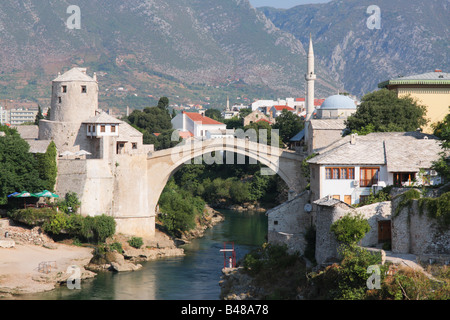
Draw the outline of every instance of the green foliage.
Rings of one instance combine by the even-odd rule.
[[[411,207],[413,199],[419,199],[421,196],[420,192],[416,189],[410,189],[404,193],[399,196],[401,198],[394,213],[394,216],[398,216],[398,215],[402,209],[406,207],[406,206]]]
[[[322,271],[312,274],[309,284],[315,290],[311,290],[308,298],[313,299],[351,300],[360,300],[365,299],[368,290],[367,285],[367,280],[369,276],[367,272],[368,267],[372,265],[379,265],[381,262],[381,254],[377,254],[371,253],[362,248],[353,245],[342,247],[341,254],[343,258],[339,265],[335,264]],[[386,267],[380,265],[381,277],[384,275]]]
[[[304,256],[312,262],[316,262],[315,258],[316,238],[316,229],[314,226],[310,226],[307,230],[305,234],[306,245],[304,253]]]
[[[0,126],[0,132],[4,132],[6,136],[0,137],[0,206],[8,203],[8,195],[12,193],[25,191],[32,192],[39,192],[45,189],[45,183],[40,177],[38,168],[39,166],[34,156],[29,151],[29,146],[27,142],[21,138],[17,131],[6,126]]]
[[[176,185],[173,179],[171,179],[166,186],[162,194],[159,201],[161,213],[158,218],[169,232],[176,233],[187,231],[193,229],[195,226],[195,219],[202,214],[206,203],[199,197],[195,197],[187,191],[182,189]]]
[[[272,131],[272,126],[268,122],[262,121],[258,121],[260,122],[255,122],[248,125],[243,128],[244,133],[248,136],[251,141],[253,141],[271,146],[272,144],[272,139],[275,139],[274,143],[275,146],[282,146],[283,144],[280,136],[276,134],[275,135],[276,131]],[[279,143],[275,142],[277,139]]]
[[[133,247],[137,249],[141,248],[143,245],[143,239],[140,237],[132,237],[129,241],[128,239],[128,244]]]
[[[390,193],[393,187],[394,186],[387,186],[382,189],[375,194],[371,190],[370,194],[364,202],[359,204],[359,206],[362,206],[380,202],[388,201],[392,200],[391,199]]]
[[[232,117],[234,118],[222,120],[224,121],[222,122],[227,125],[227,129],[243,129],[244,127],[243,123],[243,119],[239,117]]]
[[[419,198],[418,201],[419,208],[422,213],[426,209],[429,217],[436,219],[438,221],[438,225],[445,230],[446,229],[450,228],[450,192],[448,192],[443,194],[437,198]]]
[[[47,149],[45,154],[36,154],[37,164],[37,168],[39,172],[39,177],[44,183],[44,189],[53,192],[56,183],[57,173],[57,149],[55,144],[52,140]]]
[[[219,109],[215,109],[211,108],[207,110],[206,109],[205,116],[220,122],[221,122],[225,119],[223,119],[221,111]]]
[[[30,208],[28,209],[21,209],[8,212],[8,216],[12,219],[30,226],[41,226],[45,232],[50,233],[55,235],[64,234],[91,242],[100,243],[104,241],[115,233],[116,223],[113,217],[104,215],[93,217],[84,217],[75,214],[69,215],[62,212],[58,212],[55,208],[44,208],[40,209]]]
[[[366,219],[359,215],[355,216],[348,214],[347,215],[338,220],[331,225],[330,231],[333,232],[338,242],[339,242],[345,245],[352,245],[356,243],[361,240],[370,229],[370,226]]]
[[[300,117],[293,113],[287,110],[283,110],[281,114],[276,118],[276,122],[273,126],[273,129],[278,129],[281,140],[286,144],[289,143],[290,139],[300,132],[304,127],[304,121]]]
[[[398,97],[396,92],[384,89],[364,95],[362,101],[356,112],[346,120],[346,125],[350,132],[356,132],[362,134],[366,134],[372,132],[391,132],[414,131],[418,128],[423,127],[429,121],[425,118],[426,114],[426,107],[421,105],[411,97]]]
[[[433,163],[432,169],[436,170],[442,178],[443,178],[447,181],[450,181],[450,159],[449,155],[444,151],[448,151],[450,148],[450,113],[446,115],[443,121],[437,123],[433,125],[434,130],[434,134],[442,140],[442,147],[443,151],[439,159]]]
[[[39,125],[39,121],[42,119],[44,119],[44,117],[42,113],[42,110],[39,104],[38,106],[38,113],[36,115],[34,124],[37,125]]]
[[[252,251],[244,257],[243,265],[245,272],[252,276],[264,281],[275,281],[279,277],[277,273],[282,272],[282,270],[295,264],[299,258],[299,254],[289,254],[286,245],[267,244],[266,242],[262,247]]]
[[[301,166],[303,175],[305,178],[308,184],[310,183],[310,166],[308,162],[308,160],[309,160],[313,158],[317,155],[316,153],[312,153],[312,154],[306,157],[302,162]]]
[[[79,201],[77,193],[73,192],[70,192],[65,195],[65,199],[61,201],[58,201],[56,205],[60,208],[59,209],[66,213],[66,214],[75,213],[77,212],[81,204],[81,202]]]
[[[168,97],[162,97],[159,101],[157,107],[147,107],[142,110],[134,110],[125,120],[144,134],[144,144],[154,144],[156,150],[159,150],[175,146],[181,140],[175,141],[177,142],[172,141],[172,132],[173,132],[171,120],[172,118],[168,110],[169,102]],[[157,138],[154,133],[161,134]]]
[[[116,250],[118,253],[123,254],[123,249],[122,244],[118,242],[115,242],[109,245],[109,250],[112,251]]]

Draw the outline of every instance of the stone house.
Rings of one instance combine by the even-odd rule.
[[[424,185],[440,184],[440,178],[431,170],[432,162],[438,159],[442,150],[439,141],[436,137],[418,132],[411,132],[401,133],[391,132],[389,133],[372,133],[366,136],[351,135],[341,139],[318,155],[308,161],[311,169],[311,184],[312,198],[315,200],[330,196],[350,204],[361,204],[372,193],[376,193],[379,189],[391,185],[399,186]]]
[[[254,111],[245,117],[244,117],[243,121],[243,125],[246,126],[250,124],[255,123],[262,120],[266,121],[271,124],[273,123],[273,119],[266,115],[262,112],[258,110],[256,110]]]

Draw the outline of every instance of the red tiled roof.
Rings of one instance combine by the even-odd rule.
[[[283,110],[285,109],[290,111],[294,111],[294,109],[288,106],[284,105],[285,106],[279,105],[278,106],[274,106],[274,108],[278,111]]]
[[[316,106],[321,106],[325,100],[326,99],[315,99],[314,104]]]
[[[160,133],[153,133],[153,135],[155,135],[157,137],[162,134]]]
[[[296,98],[295,101],[306,101],[306,99],[304,98]]]
[[[261,119],[255,122],[259,122],[264,121],[269,123],[270,125],[271,122],[265,119]]]
[[[187,132],[179,132],[179,136],[183,139],[185,139],[195,136],[189,131],[185,131]]]
[[[221,123],[208,117],[202,115],[198,113],[190,113],[186,112],[183,114],[185,114],[192,120],[197,123],[199,123],[207,125],[223,125],[223,123]]]

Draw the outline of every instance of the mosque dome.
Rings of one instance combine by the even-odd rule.
[[[324,110],[325,109],[331,110],[332,109],[356,109],[357,107],[354,100],[353,100],[347,96],[341,95],[334,95],[329,97],[328,97],[323,103],[320,108],[320,109]]]

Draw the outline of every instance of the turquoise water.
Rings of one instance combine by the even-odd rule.
[[[225,241],[234,242],[238,260],[252,249],[258,247],[266,241],[267,229],[267,217],[262,213],[242,213],[230,211],[222,211],[225,215],[225,221],[206,231],[205,236],[184,246],[186,255],[182,257],[175,257],[141,263],[144,267],[137,272],[118,273],[106,272],[98,274],[94,279],[84,280],[81,284],[81,290],[70,290],[65,286],[49,292],[24,296],[20,299],[27,300],[162,300],[220,300],[220,288],[219,283],[224,262],[223,253],[219,252]]]

